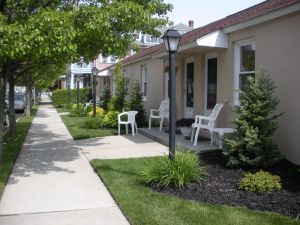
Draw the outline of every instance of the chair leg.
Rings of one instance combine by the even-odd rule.
[[[192,130],[191,136],[191,140],[189,141],[193,142],[194,138],[195,130],[197,128],[193,127]]]
[[[126,134],[128,134],[128,124],[125,124],[126,128]]]
[[[162,131],[163,121],[164,117],[161,117],[160,122],[160,131]]]
[[[194,146],[198,145],[197,144],[198,136],[199,135],[200,127],[198,127],[197,126],[196,131],[194,138]]]
[[[135,123],[135,130],[136,134],[138,134],[137,123]]]
[[[210,129],[210,132],[211,144],[210,144],[212,147],[213,143],[213,133]]]
[[[149,127],[147,128],[151,129],[151,116],[149,119],[149,126],[148,124]]]
[[[118,135],[120,135],[120,124],[118,124]]]
[[[131,123],[132,136],[135,136],[135,132],[134,123]]]

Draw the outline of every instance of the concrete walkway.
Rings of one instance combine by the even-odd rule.
[[[16,163],[0,202],[0,225],[43,225],[52,224],[59,225],[94,225],[98,224],[113,225],[121,225],[129,224],[106,188],[98,177],[94,172],[87,159],[70,135],[68,131],[54,108],[49,105],[43,104],[40,107],[36,117],[33,122],[21,152]]]

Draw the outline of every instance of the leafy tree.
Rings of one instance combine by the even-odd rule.
[[[237,114],[237,118],[233,121],[237,128],[236,134],[226,140],[226,145],[223,152],[228,161],[227,165],[232,167],[253,166],[259,167],[271,165],[275,163],[281,158],[277,145],[274,140],[273,134],[278,126],[277,118],[281,115],[275,113],[279,100],[274,95],[276,86],[264,69],[261,69],[256,75],[256,79],[252,78],[248,78],[248,83],[245,88],[245,91],[240,91],[240,105],[235,106],[233,109]]]
[[[121,64],[117,63],[115,68],[113,76],[115,77],[115,81],[114,79],[115,85],[115,93],[113,97],[111,98],[109,106],[109,110],[114,111],[119,111],[119,112],[123,111],[125,106],[126,106],[127,99],[126,98],[128,94],[128,90],[127,86],[128,86],[129,79],[125,77],[123,72],[122,69]]]
[[[148,0],[144,1],[136,0],[114,0],[110,1],[104,0],[87,0],[83,1],[65,0],[61,1],[53,0],[34,1],[30,0],[6,0],[0,2],[0,104],[0,162],[2,158],[3,129],[4,113],[4,97],[7,79],[16,75],[22,66],[33,64],[59,64],[64,62],[65,64],[76,61],[81,55],[87,60],[91,60],[96,58],[98,54],[123,56],[125,54],[129,45],[133,41],[132,34],[134,31],[154,34],[158,34],[154,28],[165,25],[167,21],[165,16],[167,12],[173,8],[170,4],[166,4],[161,0]]]
[[[112,95],[111,97],[111,92],[109,86],[105,86],[103,92],[102,96],[100,97],[101,107],[106,111],[108,110],[109,102],[110,102]]]
[[[130,110],[134,110],[138,112],[137,116],[136,114],[136,119],[137,123],[139,126],[143,126],[144,125],[146,120],[145,115],[145,111],[144,107],[143,96],[141,90],[141,88],[139,82],[136,81],[133,86],[131,93],[130,99],[128,105],[128,106]]]

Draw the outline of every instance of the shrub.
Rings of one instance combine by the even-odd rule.
[[[223,151],[224,154],[227,159],[227,165],[233,167],[253,166],[260,167],[266,167],[279,161],[281,157],[274,139],[273,135],[278,125],[277,118],[281,115],[274,113],[277,107],[279,100],[273,96],[275,91],[276,86],[262,68],[256,75],[256,79],[249,77],[248,82],[245,88],[245,91],[240,91],[240,105],[234,107],[233,110],[237,113],[237,117],[234,121],[237,130],[235,134],[228,138],[225,142],[225,147]]]
[[[143,98],[140,85],[138,82],[135,82],[132,89],[131,93],[130,102],[129,100],[128,106],[129,110],[133,111],[137,111],[138,113],[136,116],[136,121],[138,126],[143,126],[145,123],[146,122],[144,105]]]
[[[117,111],[110,111],[105,115],[104,120],[104,126],[110,128],[114,128],[118,127],[118,116],[119,112]]]
[[[52,101],[54,106],[56,107],[63,106],[63,105],[68,103],[68,100],[70,101],[70,105],[71,104],[77,103],[77,89],[71,89],[69,94],[67,89],[58,89],[54,91],[52,93]],[[79,95],[80,103],[83,103],[88,101],[91,97],[90,93],[91,93],[90,88],[83,88],[79,89]],[[70,99],[67,98],[69,98],[68,96],[70,95]]]
[[[75,117],[77,116],[81,117],[84,116],[84,109],[82,104],[79,104],[79,108],[77,110],[77,104],[73,104],[72,108],[69,113],[70,118],[71,117]]]
[[[96,109],[96,116],[102,116],[102,118],[104,114],[104,110],[101,108],[97,106]],[[93,106],[92,109],[88,111],[88,109],[87,111],[88,113],[86,114],[90,117],[94,116],[93,115]],[[89,106],[88,107],[89,109]]]
[[[147,162],[141,172],[142,178],[145,183],[149,184],[153,184],[164,187],[171,186],[178,188],[185,186],[193,181],[198,182],[203,181],[207,173],[206,167],[202,166],[197,154],[190,152],[180,152],[178,147],[176,147],[175,156],[173,161],[169,160],[168,156],[161,157],[154,161]]]
[[[88,117],[84,119],[81,125],[81,127],[91,129],[98,129],[103,127],[103,116],[97,116],[95,117]]]
[[[114,79],[115,85],[115,93],[113,97],[111,99],[108,107],[110,111],[123,111],[124,107],[126,104],[126,98],[128,94],[128,90],[127,86],[128,86],[129,79],[125,77],[122,71],[122,69],[121,64],[116,64],[115,71],[114,69],[114,73],[115,81]]]
[[[103,92],[102,96],[100,98],[100,104],[102,108],[106,111],[108,110],[109,103],[111,99],[112,95],[111,97],[111,92],[109,86],[105,86]]]
[[[281,188],[281,180],[279,176],[273,175],[268,172],[260,170],[260,171],[254,174],[250,173],[246,173],[246,175],[240,180],[239,184],[239,188],[245,190],[245,191],[260,192],[258,193],[269,192],[275,190],[280,190]]]

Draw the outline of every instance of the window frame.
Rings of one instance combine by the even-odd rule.
[[[254,71],[245,71],[241,72],[241,49],[243,46],[252,45],[253,45],[255,52],[256,55],[256,47],[255,43],[254,38],[250,38],[252,39],[243,40],[236,42],[234,46],[234,105],[239,105],[240,103],[239,97],[240,83],[240,75],[246,74],[244,75],[256,73],[255,72],[256,63],[254,60]],[[256,61],[256,56],[255,59]]]

